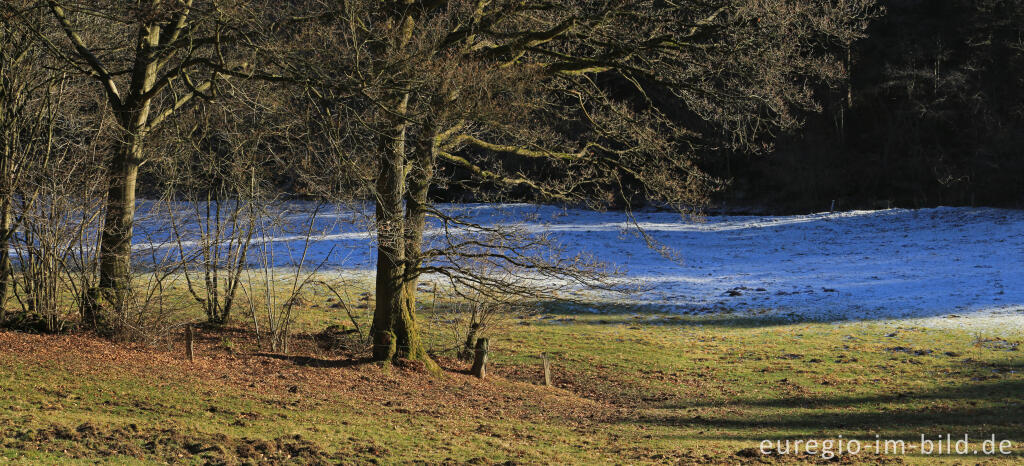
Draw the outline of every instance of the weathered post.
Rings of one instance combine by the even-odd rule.
[[[487,338],[479,338],[476,343],[475,348],[474,362],[471,371],[473,375],[480,378],[484,378],[486,374],[487,355],[488,351],[489,343]]]
[[[551,379],[551,373],[550,362],[546,353],[542,353],[544,376],[544,385],[549,387],[552,386]]]
[[[188,324],[186,327],[186,350],[187,356],[190,362],[194,362],[194,339],[192,325]]]

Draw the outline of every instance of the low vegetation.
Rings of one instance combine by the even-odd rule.
[[[325,326],[353,327],[345,311],[327,301],[303,299],[291,354],[262,352],[247,325],[197,328],[195,363],[185,357],[182,331],[158,345],[120,345],[85,335],[47,336],[13,332],[0,333],[2,380],[0,427],[0,457],[31,462],[164,461],[199,463],[355,463],[359,462],[498,463],[698,463],[827,462],[817,455],[762,457],[757,450],[761,441],[811,438],[904,439],[911,449],[924,433],[1018,440],[1024,410],[1017,395],[1023,383],[1021,337],[988,338],[964,331],[906,327],[888,323],[797,323],[722,315],[694,317],[621,308],[579,313],[574,307],[556,306],[508,317],[500,338],[492,339],[490,377],[481,380],[468,375],[469,363],[455,358],[454,352],[433,354],[444,371],[440,376],[428,374],[421,364],[368,365],[358,337],[327,346],[317,335]],[[1014,442],[1014,455],[977,458],[920,456],[843,456],[841,462],[932,463],[937,460],[1020,462],[1024,445]],[[447,348],[450,330],[440,323],[425,325],[427,347]],[[544,387],[540,353],[552,358],[553,387]],[[368,325],[371,312],[356,308],[356,324]]]

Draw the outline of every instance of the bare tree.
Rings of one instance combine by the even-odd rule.
[[[409,358],[429,361],[417,332],[415,301],[417,278],[426,270],[466,283],[485,284],[489,279],[458,266],[458,257],[485,258],[501,268],[570,275],[579,268],[555,258],[522,253],[515,244],[530,237],[464,224],[480,234],[475,238],[424,250],[424,230],[429,216],[448,224],[466,223],[431,207],[430,189],[454,181],[473,180],[472,185],[496,199],[506,193],[538,199],[603,206],[616,195],[664,202],[680,210],[700,204],[715,184],[692,163],[696,148],[717,145],[763,151],[777,131],[799,125],[798,111],[816,109],[809,83],[840,77],[841,67],[823,44],[856,40],[873,14],[872,0],[801,1],[767,0],[690,2],[561,0],[553,2],[405,0],[385,3],[350,1],[305,32],[325,46],[320,63],[310,67],[317,85],[311,99],[337,148],[335,152],[372,175],[361,179],[375,200],[378,251],[375,313],[372,331],[375,359]]]
[[[25,171],[27,155],[33,152],[39,139],[33,136],[46,131],[49,113],[45,111],[45,105],[38,105],[40,99],[48,96],[48,85],[52,80],[39,73],[39,50],[30,34],[13,21],[6,13],[0,20],[0,63],[0,141],[2,145],[0,157],[0,252],[0,321],[3,320],[4,306],[9,292],[11,276],[11,265],[9,253],[10,240],[14,232],[12,215],[13,192]]]
[[[168,205],[167,214],[178,255],[183,264],[183,272],[188,292],[204,309],[210,324],[223,324],[227,322],[233,310],[259,216],[265,215],[264,206],[270,203],[273,191],[267,188],[264,175],[266,161],[259,148],[265,131],[255,126],[246,107],[223,103],[211,106],[201,105],[171,131],[163,154],[154,160],[154,177],[159,180],[160,190]]]
[[[42,42],[52,55],[66,62],[82,75],[92,79],[106,102],[104,111],[115,117],[117,132],[111,135],[106,206],[100,249],[99,283],[92,295],[97,304],[104,302],[119,314],[125,310],[130,283],[131,247],[139,167],[148,160],[147,141],[163,124],[199,100],[213,101],[221,84],[229,77],[278,79],[274,76],[253,71],[256,64],[252,51],[258,49],[258,35],[271,30],[262,20],[268,15],[283,13],[282,8],[270,8],[269,4],[190,0],[125,2],[111,0],[67,1],[48,0],[11,3],[5,6],[6,15],[35,30],[37,39]],[[37,22],[42,10],[64,37],[56,37]],[[95,313],[98,308],[90,305],[89,313]],[[93,314],[86,321],[99,321]]]

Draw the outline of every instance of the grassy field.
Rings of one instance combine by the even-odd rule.
[[[855,439],[874,446],[876,439],[905,440],[906,455],[847,454],[831,461],[877,463],[990,462],[1011,464],[1024,461],[1024,356],[1018,345],[1022,337],[988,338],[959,330],[941,330],[868,323],[793,323],[718,315],[692,318],[625,308],[583,314],[563,305],[512,318],[492,337],[492,376],[480,381],[466,374],[469,365],[444,354],[437,357],[446,373],[436,378],[409,364],[383,367],[363,361],[357,351],[324,352],[300,334],[290,355],[261,352],[245,328],[200,329],[195,363],[185,360],[179,335],[158,345],[118,344],[88,336],[46,336],[0,331],[0,461],[43,463],[70,462],[307,463],[723,463],[830,462],[821,454],[760,456],[761,441]],[[948,433],[954,441],[968,434],[973,450],[991,436],[1012,441],[1013,454],[988,456],[922,455],[917,448],[922,434],[933,440]],[[349,320],[342,310],[308,302],[300,312],[299,330],[307,333]],[[542,387],[541,352],[551,356],[555,387]],[[444,347],[449,339],[443,327],[430,327],[431,346]],[[358,309],[364,327],[369,311]]]

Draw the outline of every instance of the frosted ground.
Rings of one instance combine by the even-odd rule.
[[[484,226],[512,221],[533,232],[546,234],[565,246],[567,254],[588,253],[622,271],[621,281],[643,285],[647,290],[627,295],[579,291],[579,295],[600,303],[612,302],[688,314],[729,313],[839,322],[868,320],[940,327],[964,327],[978,330],[1019,332],[1024,326],[1024,211],[986,208],[893,209],[790,216],[708,216],[697,223],[666,212],[635,213],[636,225],[680,257],[671,259],[648,246],[625,214],[518,204],[447,207]],[[373,236],[367,232],[365,213],[349,210],[321,211],[306,262],[343,276],[372,277],[374,256]],[[274,236],[275,263],[294,262],[301,251],[302,235],[298,234],[313,207],[297,202],[285,213],[297,231]],[[158,238],[166,228],[162,221],[143,221],[143,237]],[[428,240],[440,238],[436,227],[428,231]]]

